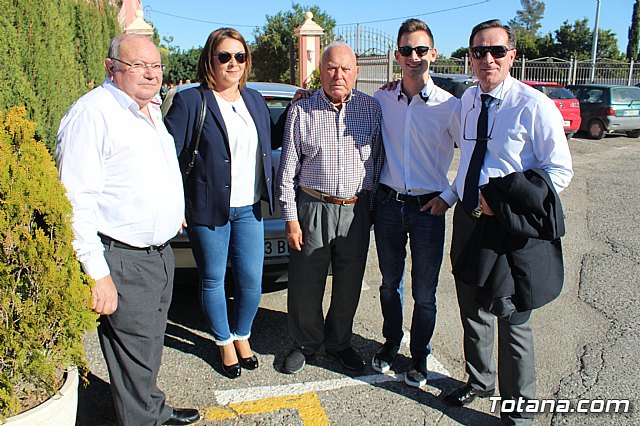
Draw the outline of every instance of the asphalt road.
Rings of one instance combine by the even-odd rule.
[[[395,375],[379,375],[369,367],[356,376],[344,370],[336,360],[322,352],[298,375],[286,375],[278,372],[288,343],[286,323],[286,290],[264,293],[251,340],[252,346],[262,362],[257,371],[244,371],[241,378],[232,381],[221,376],[219,356],[200,311],[193,274],[179,274],[166,335],[163,363],[158,381],[172,406],[198,407],[205,418],[201,425],[365,425],[392,424],[396,425],[437,424],[493,425],[500,423],[488,400],[476,401],[466,408],[451,408],[442,404],[441,395],[461,384],[465,379],[462,351],[462,335],[449,259],[445,255],[438,292],[438,317],[430,366],[429,384],[423,389],[410,388],[401,380],[409,362],[408,346],[403,345],[401,355],[394,365]],[[537,416],[535,424],[588,425],[614,424],[625,425],[639,424],[637,385],[640,381],[640,320],[637,282],[640,270],[640,140],[617,136],[609,136],[600,141],[575,138],[570,141],[574,162],[575,176],[570,186],[561,194],[566,216],[567,234],[563,240],[565,260],[565,289],[557,300],[533,314],[539,399],[569,400],[574,404],[579,400],[630,399],[632,409],[627,413],[547,413]],[[80,388],[78,425],[115,425],[107,375],[94,332],[86,338],[87,356],[91,370],[88,386]],[[354,346],[368,361],[382,342],[378,288],[380,280],[373,241],[355,325]],[[410,313],[411,300],[408,288],[405,292],[406,311]],[[451,234],[448,227],[446,253]]]

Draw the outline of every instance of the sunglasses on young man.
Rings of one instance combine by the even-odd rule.
[[[413,51],[415,50],[416,54],[420,57],[422,57],[426,55],[431,49],[431,47],[427,46],[418,46],[414,47],[406,46],[400,46],[398,47],[398,51],[402,57],[407,57],[411,56]]]
[[[236,62],[241,63],[239,64],[245,63],[246,59],[246,54],[243,52],[236,52],[236,53],[232,55],[231,53],[227,52],[220,52],[216,55],[218,59],[221,64],[225,64],[229,62],[233,56],[234,59],[235,57]]]
[[[506,56],[509,50],[514,50],[503,45],[496,45],[494,46],[476,46],[471,48],[472,57],[476,59],[481,59],[485,57],[487,53],[491,53],[493,58],[502,58]]]

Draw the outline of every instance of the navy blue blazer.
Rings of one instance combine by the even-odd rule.
[[[228,222],[230,211],[231,173],[231,158],[227,130],[215,96],[211,90],[206,90],[207,110],[199,146],[199,152],[189,178],[185,182],[185,202],[187,223],[210,226],[223,226]],[[272,123],[267,105],[259,92],[246,87],[241,90],[241,95],[254,121],[258,136],[258,143],[263,164],[262,189],[261,198],[268,202],[272,214],[274,207],[274,172],[272,164],[271,145],[271,133]],[[202,106],[201,94],[196,87],[175,93],[171,106],[165,118],[165,123],[168,130],[174,137],[177,155],[181,152],[185,144],[191,144]]]

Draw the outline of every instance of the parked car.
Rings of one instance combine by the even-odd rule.
[[[581,116],[580,104],[577,98],[572,92],[556,82],[523,81],[521,81],[524,83],[544,93],[553,100],[563,116],[565,134],[568,141],[579,129],[582,121]]]
[[[592,84],[579,84],[577,85],[568,85],[567,88],[573,92],[579,101],[580,105],[582,121],[580,129],[586,131],[589,137],[593,139],[601,139],[608,133],[615,131],[624,132],[630,137],[636,138],[640,136],[640,88],[632,86]]]
[[[432,73],[430,75],[436,85],[460,99],[462,95],[468,88],[476,86],[478,80],[474,77],[463,74],[444,74]]]
[[[270,215],[267,203],[263,201],[262,210],[264,221],[265,238],[264,247],[264,281],[271,283],[288,281],[288,246],[285,234],[285,224],[281,217],[280,209],[277,201],[275,214]],[[263,96],[270,111],[271,117],[275,125],[278,121],[293,97],[298,87],[285,84],[248,82],[247,87],[257,90]],[[176,262],[176,268],[196,268],[187,234],[179,234],[171,241],[171,245],[174,250]],[[176,92],[198,86],[198,83],[177,86],[169,91],[161,107],[164,116],[169,109]],[[279,165],[281,150],[279,146],[274,146],[272,152],[274,168],[276,172]]]

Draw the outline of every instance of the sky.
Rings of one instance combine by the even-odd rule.
[[[399,26],[406,18],[418,18],[426,22],[432,30],[438,52],[447,56],[460,47],[468,45],[468,39],[472,26],[488,19],[500,19],[505,23],[514,18],[521,5],[520,0],[451,0],[439,2],[425,1],[405,1],[401,2],[368,0],[297,0],[296,3],[306,6],[316,5],[334,19],[337,26],[360,24],[361,28],[366,27],[387,33],[395,40]],[[145,18],[151,21],[158,30],[161,37],[173,36],[173,45],[186,49],[203,46],[210,32],[222,26],[230,26],[241,32],[248,42],[253,41],[254,28],[265,26],[267,15],[272,16],[281,11],[291,10],[292,0],[238,0],[234,1],[200,0],[142,0]],[[540,35],[552,32],[559,28],[566,19],[571,23],[579,19],[589,18],[589,29],[594,25],[598,0],[547,0]],[[633,0],[600,0],[600,29],[610,29],[616,34],[620,51],[625,54],[628,40],[628,30],[631,23]]]

